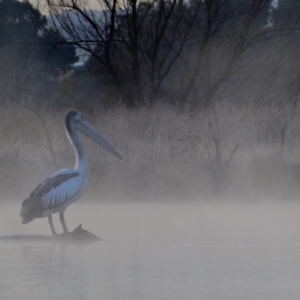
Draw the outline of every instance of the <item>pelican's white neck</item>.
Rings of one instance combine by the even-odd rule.
[[[80,138],[79,137],[78,132],[75,126],[73,119],[69,118],[66,117],[65,122],[65,126],[66,132],[70,142],[74,149],[76,161],[75,164],[74,169],[82,169],[82,171],[88,172],[89,167],[87,157],[84,150],[83,144]]]

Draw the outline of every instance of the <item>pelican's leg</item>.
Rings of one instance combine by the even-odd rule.
[[[64,218],[64,214],[62,213],[60,213],[60,219],[63,229],[64,233],[69,233],[69,232],[66,225]]]
[[[49,215],[48,218],[49,223],[51,230],[51,231],[53,235],[54,236],[58,235],[57,234],[53,225],[52,219],[52,215]]]

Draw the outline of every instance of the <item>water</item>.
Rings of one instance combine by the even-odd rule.
[[[65,218],[70,231],[82,222],[84,228],[102,238],[100,242],[85,245],[63,244],[50,242],[14,241],[0,240],[0,287],[1,299],[57,299],[154,300],[249,299],[264,300],[285,299],[300,299],[300,204],[295,203],[289,204],[221,204],[189,203],[185,204],[167,203],[109,203],[87,204],[84,199],[68,208]],[[0,235],[37,234],[50,234],[50,230],[46,219],[39,219],[25,226],[21,224],[19,217],[20,204],[0,205]],[[57,230],[62,231],[57,216],[53,219]]]

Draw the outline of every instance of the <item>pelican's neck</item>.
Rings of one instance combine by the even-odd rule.
[[[89,172],[89,168],[86,154],[85,153],[82,141],[79,137],[78,132],[74,125],[70,120],[66,120],[65,126],[67,135],[72,146],[73,146],[75,154],[76,161],[75,164],[74,169],[80,169],[85,172]]]

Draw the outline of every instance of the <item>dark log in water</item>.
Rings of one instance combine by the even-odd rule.
[[[64,242],[64,240],[78,242],[95,242],[101,240],[97,236],[90,232],[86,230],[82,229],[82,225],[80,224],[74,231],[67,234],[63,234],[55,236],[55,239],[61,240],[61,238]]]
[[[86,230],[82,229],[82,225],[80,224],[75,230],[69,233],[67,233],[59,234],[55,236],[33,235],[22,235],[4,236],[0,237],[0,240],[5,240],[26,241],[50,241],[68,243],[72,242],[77,243],[88,243],[100,241],[100,240],[102,240],[92,233]]]

